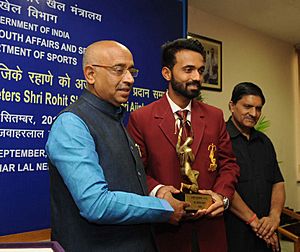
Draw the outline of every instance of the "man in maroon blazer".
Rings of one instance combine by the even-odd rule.
[[[133,112],[130,117],[127,128],[139,147],[146,171],[149,190],[150,195],[162,198],[171,193],[178,193],[182,180],[179,161],[176,151],[176,147],[178,136],[177,121],[177,110],[188,110],[187,119],[191,124],[194,139],[191,146],[195,159],[192,164],[192,169],[200,172],[197,180],[201,193],[212,195],[213,204],[206,209],[199,210],[193,214],[187,214],[177,227],[166,224],[160,224],[156,226],[156,241],[161,252],[184,251],[218,252],[227,251],[226,236],[222,213],[228,206],[229,201],[233,196],[239,172],[239,168],[235,161],[229,136],[226,129],[222,111],[194,99],[199,96],[204,68],[204,48],[198,40],[192,39],[179,39],[172,42],[166,43],[162,48],[162,75],[168,83],[168,90],[162,98]],[[211,149],[213,145],[213,160],[210,156]],[[209,166],[216,161],[216,166]]]

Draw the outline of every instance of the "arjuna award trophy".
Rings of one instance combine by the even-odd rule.
[[[180,165],[180,172],[182,177],[182,181],[180,190],[179,194],[172,195],[179,200],[184,201],[190,203],[190,206],[185,209],[188,212],[196,212],[200,209],[206,209],[213,203],[212,198],[210,195],[201,194],[198,192],[199,188],[197,179],[199,175],[199,171],[192,169],[192,164],[195,158],[195,157],[192,151],[191,145],[193,141],[193,134],[187,134],[186,138],[183,143],[182,137],[183,129],[188,127],[190,132],[192,133],[191,123],[188,121],[184,121],[181,125],[179,129],[178,138],[176,146],[176,151],[179,159]],[[181,122],[183,121],[179,118]]]

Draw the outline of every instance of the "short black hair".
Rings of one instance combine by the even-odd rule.
[[[185,39],[187,38],[181,38],[170,42],[168,42],[162,45],[161,50],[162,48],[162,57],[161,61],[162,67],[167,67],[170,69],[172,69],[176,63],[176,58],[175,54],[180,51],[183,50],[189,50],[194,51],[200,53],[203,57],[204,58],[205,57],[205,53],[203,45],[199,42],[199,40],[191,38]]]
[[[235,104],[244,96],[247,95],[252,95],[259,96],[262,100],[262,105],[266,104],[265,103],[265,98],[261,89],[260,88],[260,87],[253,83],[249,82],[243,82],[236,85],[233,90],[232,93],[231,101]]]

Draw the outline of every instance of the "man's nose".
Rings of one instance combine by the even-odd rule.
[[[131,84],[135,83],[134,82],[134,78],[130,72],[129,69],[127,69],[125,74],[123,78],[123,81],[127,82]]]
[[[256,117],[258,113],[257,109],[254,107],[250,109],[249,114],[254,117]]]
[[[198,71],[199,70],[195,70],[193,73],[193,81],[202,81],[203,79],[203,73]]]

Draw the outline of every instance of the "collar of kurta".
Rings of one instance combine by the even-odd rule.
[[[84,90],[82,94],[83,99],[94,107],[113,118],[120,121],[123,119],[125,113],[125,109],[123,106],[117,107],[106,101],[98,97],[87,90]]]

